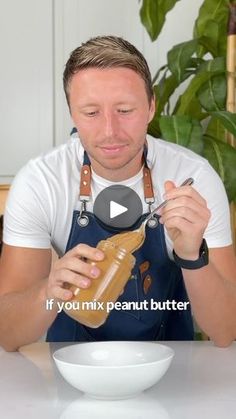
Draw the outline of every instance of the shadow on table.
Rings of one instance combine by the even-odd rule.
[[[67,407],[61,414],[60,419],[75,419],[79,418],[88,419],[102,419],[106,418],[113,419],[144,419],[148,418],[169,419],[170,418],[166,410],[158,401],[153,401],[147,393],[143,393],[135,398],[117,401],[110,401],[90,399],[88,396],[81,396]]]

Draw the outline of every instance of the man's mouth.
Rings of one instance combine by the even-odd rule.
[[[123,149],[128,145],[124,144],[115,144],[111,145],[106,145],[100,146],[100,149],[107,154],[113,154],[118,153],[125,150]]]

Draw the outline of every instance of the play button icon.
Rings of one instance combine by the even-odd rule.
[[[110,217],[111,219],[118,216],[119,215],[123,214],[124,212],[128,211],[128,208],[123,206],[116,202],[112,201],[110,201]]]
[[[93,210],[95,216],[105,224],[112,227],[125,229],[133,226],[142,214],[143,208],[142,202],[138,195],[135,191],[128,187],[121,185],[116,184],[108,187],[98,194],[97,198],[95,200]]]

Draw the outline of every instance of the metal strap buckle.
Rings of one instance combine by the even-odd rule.
[[[89,217],[83,213],[86,212],[86,204],[87,200],[83,199],[82,201],[81,199],[81,207],[79,215],[77,219],[77,223],[82,227],[86,227],[89,223]]]

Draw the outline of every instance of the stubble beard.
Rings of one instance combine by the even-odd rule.
[[[133,167],[135,171],[135,167],[137,164],[137,169],[136,173],[138,173],[141,168],[142,164],[143,145],[140,145],[139,149],[138,149],[134,155],[129,156],[123,160],[121,157],[120,161],[116,162],[116,158],[104,159],[106,158],[102,159],[97,158],[96,153],[90,153],[88,150],[87,152],[91,161],[91,165],[95,170],[95,172],[97,172],[96,168],[100,168],[105,170],[110,171],[115,175],[114,171],[116,171],[118,175],[119,174],[125,171],[126,168],[130,168],[132,170],[131,168]],[[137,163],[134,162],[137,157]],[[140,155],[140,159],[138,159],[138,155]]]

